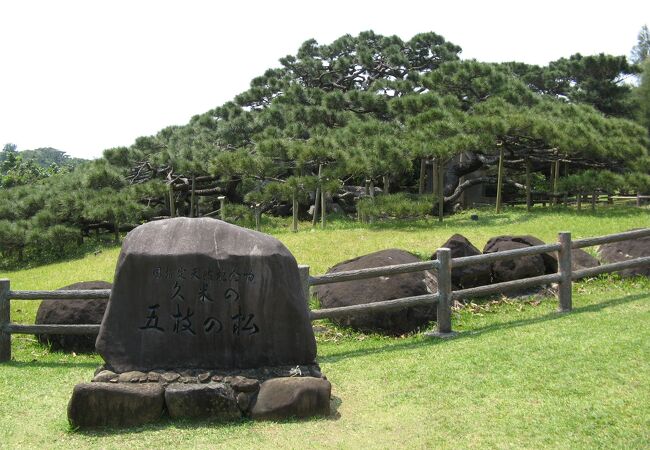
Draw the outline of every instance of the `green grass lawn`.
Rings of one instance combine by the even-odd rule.
[[[494,299],[470,304],[454,312],[453,324],[459,335],[451,340],[436,340],[416,334],[395,338],[359,334],[329,326],[317,335],[319,364],[332,383],[335,414],[331,417],[306,421],[214,423],[167,422],[131,430],[81,433],[68,430],[66,408],[74,384],[88,380],[101,361],[98,356],[54,354],[37,344],[31,335],[13,336],[13,362],[0,364],[0,448],[67,447],[130,448],[134,447],[265,448],[343,447],[404,448],[440,447],[445,448],[648,448],[650,437],[650,281],[646,279],[621,280],[611,276],[574,284],[574,312],[559,315],[556,298]],[[383,223],[363,227],[339,221],[326,230],[290,232],[280,226],[270,230],[293,251],[299,262],[309,264],[316,275],[341,260],[379,249],[397,246],[427,257],[454,232],[461,232],[481,248],[489,237],[499,234],[532,234],[551,242],[559,231],[570,230],[575,238],[606,234],[649,225],[648,210],[612,208],[600,210],[598,214],[540,210],[531,215],[515,208],[500,216],[481,210],[479,223],[469,221],[469,213],[454,216],[441,225],[434,221]],[[98,255],[18,272],[0,274],[12,280],[12,289],[49,289],[82,280],[101,279],[111,281],[118,249],[107,250]],[[33,323],[37,303],[12,301],[12,316],[16,322]]]

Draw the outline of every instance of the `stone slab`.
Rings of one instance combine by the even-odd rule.
[[[316,345],[295,259],[282,243],[270,236],[209,218],[175,218],[142,224],[127,235],[118,260],[112,292],[96,345],[108,368],[118,373],[136,370],[146,372],[154,369],[193,368],[233,368],[240,369],[270,366],[312,364],[316,356]]]
[[[164,388],[157,384],[132,384],[97,382],[79,384],[74,387],[72,396],[68,406],[68,419],[72,427],[81,429],[103,427],[133,427],[155,422],[162,416],[164,404]]]

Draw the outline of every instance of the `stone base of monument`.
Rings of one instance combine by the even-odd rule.
[[[234,371],[180,370],[156,370],[148,372],[137,371],[118,373],[100,367],[91,383],[79,383],[74,389],[68,408],[68,419],[72,427],[80,429],[103,427],[130,427],[153,423],[167,416],[173,419],[188,419],[211,420],[219,422],[249,418],[255,420],[280,420],[290,418],[304,418],[330,415],[331,386],[317,364],[306,366],[286,366]]]

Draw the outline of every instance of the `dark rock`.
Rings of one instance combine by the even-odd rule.
[[[585,251],[581,249],[572,249],[572,270],[580,270],[580,269],[596,267],[600,265],[599,261],[591,255]]]
[[[236,397],[236,399],[237,405],[240,410],[245,413],[249,410],[252,398],[252,394],[244,392],[239,392]]]
[[[119,378],[117,374],[111,371],[107,370],[102,370],[93,377],[92,381],[95,382],[109,382],[114,379],[115,379]]]
[[[107,299],[98,299],[52,300],[44,299],[38,309],[35,324],[100,324],[106,308]],[[52,349],[78,353],[95,351],[95,344],[96,334],[61,335],[47,334],[35,335],[40,343],[51,345]],[[61,290],[84,290],[111,289],[112,284],[102,281],[88,281],[76,283],[58,289]]]
[[[71,399],[68,405],[68,419],[72,427],[76,428],[115,427],[125,427],[138,426],[157,421],[163,413],[164,401],[164,389],[159,384],[121,384],[97,382],[79,384],[75,386]]]
[[[172,367],[242,369],[267,365],[312,364],[316,355],[316,345],[295,259],[282,243],[269,236],[213,219],[176,218],[146,223],[131,231],[124,241],[117,265],[114,286],[97,341],[97,349],[109,366],[120,372]]]
[[[326,380],[320,378],[306,377],[293,377],[291,378],[277,378],[268,380],[262,383],[258,396],[251,410],[251,418],[261,420],[274,420],[295,417],[302,418],[320,415],[330,415],[330,404],[331,384]]]
[[[492,278],[495,283],[509,281],[543,275],[548,272],[545,260],[541,255],[530,255],[516,258],[498,261],[492,263]],[[484,248],[483,252],[484,254],[524,248],[540,244],[530,244],[532,237],[526,236],[501,236],[490,239]],[[557,270],[557,261],[555,264],[555,273]]]
[[[491,264],[484,263],[458,268],[452,268],[452,286],[454,290],[465,289],[485,285],[489,285],[491,281]],[[459,234],[454,234],[442,246],[451,250],[451,257],[456,258],[474,256],[482,254],[468,239]],[[437,255],[434,253],[430,259],[437,260]]]
[[[498,246],[500,242],[512,242],[520,244],[523,246],[534,246],[545,245],[545,242],[531,235],[523,235],[513,236],[505,235],[495,237],[489,240],[484,249],[483,253],[491,253],[492,251],[487,249],[496,246]],[[544,265],[544,273],[547,274],[556,273],[558,268],[557,255],[553,252],[546,253],[543,253],[539,255],[533,255],[541,257]]]
[[[323,308],[330,308],[370,303],[437,292],[437,282],[431,271],[422,271],[347,282],[329,284],[317,286],[315,291]],[[346,317],[332,320],[338,324],[364,331],[379,332],[396,335],[412,331],[435,319],[436,315],[435,305],[416,307],[390,312],[371,313]],[[399,249],[388,249],[359,257],[338,264],[327,272],[330,273],[408,263],[421,262],[415,255]]]
[[[620,262],[641,257],[645,257],[650,256],[650,236],[644,238],[640,238],[618,242],[604,244],[599,247],[598,253],[602,261],[606,263],[611,263]],[[627,277],[639,275],[650,277],[650,266],[628,269],[618,272],[623,277]]]
[[[208,384],[172,384],[167,387],[164,394],[166,407],[171,418],[196,419],[233,420],[242,417],[233,390],[223,383],[210,383]]]
[[[234,390],[238,392],[256,392],[259,388],[260,384],[258,380],[244,377],[240,376],[235,376],[227,380]]]

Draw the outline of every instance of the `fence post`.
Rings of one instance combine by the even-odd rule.
[[[572,266],[571,243],[571,232],[560,232],[558,235],[558,240],[561,247],[558,253],[558,271],[561,277],[558,290],[559,302],[559,312],[568,312],[572,310]]]
[[[310,265],[299,265],[298,267],[301,283],[303,290],[303,294],[306,302],[308,305],[310,298],[310,288],[309,279],[310,277],[309,273]]]
[[[437,330],[433,335],[439,337],[449,337],[453,335],[451,319],[451,303],[452,299],[451,270],[451,250],[447,248],[439,248],[436,253],[439,264],[438,273],[438,292],[439,296],[437,306]]]
[[[9,300],[10,283],[10,279],[0,279],[0,362],[11,361],[11,334],[7,331],[6,327],[8,327],[10,323],[10,298]]]

